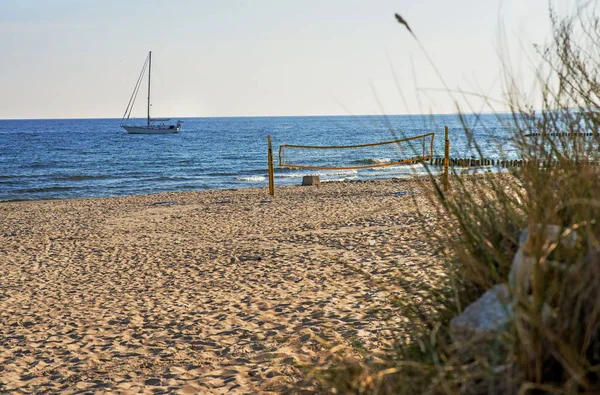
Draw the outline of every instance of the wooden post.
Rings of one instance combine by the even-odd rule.
[[[274,174],[273,157],[271,141],[270,135],[268,135],[268,162],[269,184],[269,194],[274,197]]]
[[[448,174],[449,168],[450,146],[448,128],[446,125],[445,130],[445,138],[444,161],[443,185],[443,187],[446,193],[449,189],[449,179]]]

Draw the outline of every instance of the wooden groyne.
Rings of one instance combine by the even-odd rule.
[[[505,168],[526,166],[532,163],[532,161],[522,160],[489,159],[485,158],[449,158],[449,166],[466,167],[479,167],[492,166]],[[426,160],[426,163],[431,166],[444,166],[444,157],[436,157]],[[545,167],[549,167],[557,165],[558,161],[537,161],[538,166]]]
[[[546,137],[544,136],[557,137],[598,137],[598,133],[585,132],[587,133],[581,132],[565,132],[543,133],[536,133],[538,132],[534,133],[525,134],[524,137],[532,137],[539,136]]]

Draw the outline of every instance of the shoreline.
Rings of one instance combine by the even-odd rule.
[[[139,194],[90,197],[81,197],[45,199],[24,199],[0,200],[0,205],[5,203],[42,202],[52,202],[70,200],[106,199],[122,198],[140,196],[146,196],[166,194],[180,194],[209,192],[222,191],[255,190],[266,190],[268,195],[268,185],[266,186],[253,186],[233,188],[213,189],[204,189],[180,191],[159,192]],[[382,178],[378,179],[365,179],[343,180],[321,180],[321,184],[366,183],[392,182],[396,183],[416,181],[425,181],[431,177],[427,174],[417,175],[402,178],[394,177],[387,179]],[[275,184],[275,196],[280,188],[286,188],[307,187],[300,184],[292,185],[279,185]],[[440,177],[435,175],[434,178]]]
[[[318,187],[279,186],[271,198],[267,188],[245,188],[99,198],[9,202],[0,205],[0,269],[5,273],[0,291],[0,335],[7,340],[0,350],[0,390],[57,392],[98,391],[147,392],[160,389],[180,393],[237,393],[278,391],[302,379],[297,364],[313,362],[327,350],[323,343],[361,346],[376,351],[397,338],[410,337],[411,325],[388,300],[390,295],[416,298],[423,284],[435,286],[444,280],[444,269],[427,242],[426,229],[435,228],[436,212],[431,206],[423,180],[397,180],[325,183]],[[401,276],[405,284],[400,288],[391,281]]]

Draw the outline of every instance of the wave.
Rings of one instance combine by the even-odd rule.
[[[161,176],[157,177],[150,177],[149,180],[152,181],[198,181],[199,179],[198,177],[194,176]]]
[[[66,175],[64,176],[51,176],[49,177],[53,179],[51,180],[60,181],[83,181],[87,180],[106,179],[110,179],[115,177],[111,175],[95,175],[97,176],[91,175]]]
[[[280,167],[276,167],[275,169],[276,173],[296,173],[301,170],[296,168]],[[268,169],[265,169],[264,172],[268,172]]]
[[[350,176],[341,179],[349,178],[347,179],[355,178],[358,173],[358,170],[350,170],[346,171],[327,171],[313,172],[293,173],[289,173],[279,174],[276,172],[274,176],[276,178],[301,178],[305,176],[312,176],[329,177]]]
[[[20,165],[19,168],[32,169],[39,169],[50,168],[56,166],[56,162],[32,162],[30,163],[25,163]]]
[[[328,179],[322,180],[323,183],[334,182],[342,182],[344,181],[355,180],[359,178],[356,176],[352,176],[350,177],[345,177]]]
[[[268,173],[268,169],[250,169],[248,170],[244,170],[244,173],[255,174],[263,174]]]
[[[240,181],[251,182],[261,182],[266,181],[266,177],[264,176],[239,176],[235,178]]]
[[[67,186],[56,186],[52,187],[47,187],[29,188],[17,190],[12,191],[12,193],[18,194],[19,193],[44,193],[49,192],[64,191],[71,190],[74,188]]]
[[[239,173],[227,172],[211,172],[213,173],[208,173],[207,176],[234,176],[238,174]]]
[[[320,171],[308,173],[305,175],[331,176],[336,176],[352,174],[358,174],[358,170],[332,170],[330,171]]]
[[[298,178],[302,177],[307,174],[297,173],[295,174],[276,174],[275,173],[274,178]]]
[[[363,159],[352,161],[352,163],[361,164],[380,164],[391,163],[393,159],[389,158],[365,158],[367,159]]]
[[[419,163],[413,163],[411,164],[407,164],[387,166],[377,167],[366,169],[363,170],[367,171],[387,172],[402,171],[416,171],[423,170],[424,166]]]
[[[357,174],[359,169],[339,170],[323,170],[313,169],[315,170],[306,169],[305,168],[303,172],[301,169],[281,168],[276,168],[274,176],[276,178],[287,178],[300,177],[309,175],[314,176],[333,176],[340,175]]]

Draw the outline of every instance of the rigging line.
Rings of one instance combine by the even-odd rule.
[[[127,119],[129,119],[136,99],[139,92],[140,87],[143,80],[143,75],[145,72],[147,65],[148,64],[145,64],[142,71],[142,76],[139,81],[138,85],[135,91],[135,96],[134,94],[132,105],[129,110],[129,114],[127,115]]]
[[[129,101],[124,114],[121,121],[121,125],[123,125],[123,122],[126,118],[129,119],[129,115],[131,114],[131,110],[135,101],[136,96],[137,98],[137,93],[139,90],[140,85],[147,66],[148,60],[148,56],[145,61],[141,72],[139,76]]]
[[[148,57],[147,57],[137,81],[133,91],[127,107],[126,108],[125,113],[121,121],[122,126],[125,119],[129,119],[133,106],[136,96],[137,98],[137,93],[139,90],[148,61]]]
[[[148,54],[148,56],[144,65],[138,81],[138,84],[136,88],[131,107],[130,106],[129,112],[127,118],[129,119],[130,116],[134,106],[134,104],[140,89],[143,81],[143,77],[147,68],[149,64],[150,59]]]
[[[126,117],[133,100],[135,92],[138,88],[138,86],[140,82],[141,77],[142,77],[146,62],[145,64],[144,62],[144,68],[143,66],[142,71],[138,77],[138,79],[134,87],[134,89],[131,96],[127,106],[124,114],[121,121],[121,125],[123,125],[123,122]]]

